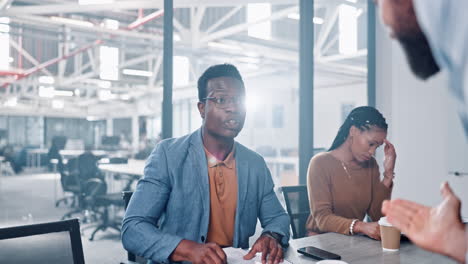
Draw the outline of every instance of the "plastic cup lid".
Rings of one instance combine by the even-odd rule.
[[[379,225],[391,227],[394,226],[388,222],[386,217],[381,217],[383,218],[380,218],[379,222],[378,220]]]

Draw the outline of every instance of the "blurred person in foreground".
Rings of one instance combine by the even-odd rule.
[[[391,37],[399,41],[405,52],[410,66],[415,75],[424,80],[436,74],[442,69],[448,72],[450,81],[449,85],[451,94],[455,97],[457,110],[464,128],[465,134],[468,139],[468,46],[468,18],[466,14],[468,7],[468,1],[464,0],[373,0],[380,8],[381,21],[388,27]],[[468,234],[460,216],[461,203],[452,191],[448,184],[444,183],[441,188],[441,192],[444,199],[437,207],[432,208],[409,201],[400,199],[384,202],[382,210],[388,217],[389,221],[403,232],[415,243],[425,249],[448,256],[462,263],[468,259],[467,254]]]

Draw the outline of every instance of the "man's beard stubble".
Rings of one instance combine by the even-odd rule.
[[[408,33],[399,35],[398,39],[402,46],[408,60],[410,67],[415,75],[421,79],[425,80],[430,77],[439,72],[440,69],[435,60],[430,47],[427,39],[423,32],[419,30],[419,32]]]

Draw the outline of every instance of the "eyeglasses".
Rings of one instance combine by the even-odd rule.
[[[214,102],[217,108],[224,109],[230,106],[231,105],[239,106],[240,107],[244,107],[245,105],[245,98],[243,97],[224,97],[220,96],[222,97],[207,97],[202,99],[206,100],[210,100]]]

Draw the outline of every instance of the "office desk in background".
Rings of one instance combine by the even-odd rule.
[[[102,157],[112,156],[121,157],[126,157],[130,154],[128,150],[93,150],[91,151],[95,156]],[[64,159],[68,159],[77,157],[84,153],[86,151],[82,150],[69,150],[65,149],[67,150],[60,150],[59,154],[60,153]]]
[[[132,175],[137,176],[143,176],[143,172],[146,161],[144,160],[140,160],[130,159],[129,158],[128,163],[120,164],[100,164],[99,167],[101,170],[107,173],[122,174]]]
[[[335,253],[341,256],[342,260],[350,264],[433,264],[446,264],[457,263],[446,257],[426,251],[420,248],[408,241],[402,242],[399,252],[388,252],[382,251],[381,242],[369,238],[364,236],[347,236],[335,233],[328,233],[294,240],[290,240],[290,246],[286,252],[285,259],[295,264],[310,263],[317,263],[314,259],[304,256],[296,251],[300,247],[313,246],[319,248]]]
[[[99,169],[105,173],[106,180],[109,186],[108,188],[110,192],[116,191],[115,183],[115,179],[117,175],[127,175],[138,179],[142,177],[144,169],[146,162],[145,160],[139,160],[129,159],[127,164],[100,164]]]

